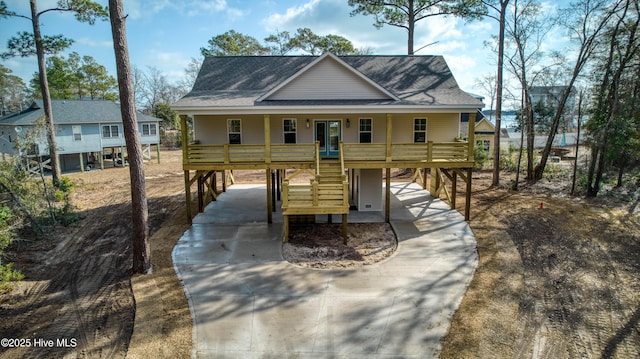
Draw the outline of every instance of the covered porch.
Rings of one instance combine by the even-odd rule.
[[[205,200],[214,200],[234,182],[233,170],[264,170],[265,176],[267,205],[265,209],[267,221],[272,224],[274,214],[278,209],[277,202],[282,200],[281,210],[290,214],[342,214],[344,226],[349,209],[347,197],[349,190],[342,190],[342,198],[330,197],[334,203],[341,200],[341,204],[329,208],[318,196],[317,179],[323,175],[321,164],[329,162],[322,154],[320,143],[271,143],[272,116],[266,113],[263,117],[264,125],[264,144],[203,144],[196,142],[188,143],[186,116],[181,116],[183,143],[183,164],[188,221],[191,222],[193,215],[188,204],[192,201],[192,185],[197,184],[198,211],[203,212]],[[471,185],[471,176],[474,160],[474,119],[468,121],[468,132],[472,135],[465,141],[453,138],[445,142],[427,141],[420,143],[393,142],[393,114],[386,114],[385,142],[359,143],[339,141],[337,156],[331,158],[339,167],[339,173],[344,176],[340,186],[350,186],[352,179],[349,174],[358,169],[380,169],[385,173],[384,220],[388,222],[390,215],[390,189],[391,168],[409,168],[414,170],[414,181],[418,182],[435,197],[444,194],[452,209],[456,207],[458,178],[466,184],[465,219],[469,220]],[[301,171],[308,173],[316,179],[316,188],[313,180],[301,187],[294,187],[292,179]],[[292,205],[292,200],[301,198],[309,199]],[[292,187],[297,195],[291,196]],[[289,210],[295,207],[305,209]]]

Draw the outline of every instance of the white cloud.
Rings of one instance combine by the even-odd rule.
[[[232,21],[235,21],[243,18],[249,15],[249,11],[241,10],[243,9],[233,8],[227,8],[226,11],[227,18]]]
[[[271,33],[278,31],[287,31],[292,32],[301,27],[308,27],[317,34],[324,35],[329,33],[343,36],[348,39],[358,48],[372,48],[375,54],[407,54],[407,31],[403,28],[386,25],[378,30],[373,25],[375,17],[362,15],[350,16],[352,9],[345,0],[310,0],[301,5],[290,7],[283,12],[270,14],[261,22],[265,29]],[[467,51],[465,44],[469,38],[486,37],[492,26],[487,21],[464,24],[463,20],[452,17],[435,16],[423,20],[417,23],[414,38],[414,49],[429,45],[418,54],[434,54],[447,53],[451,51]],[[477,40],[476,43],[482,45],[482,40]]]
[[[145,0],[144,2],[140,0],[128,0],[124,2],[125,8],[125,12],[130,15],[133,19],[143,18],[150,19],[156,14],[165,10],[174,12],[177,14],[188,16],[190,17],[205,14],[213,14],[225,11],[232,10],[235,15],[241,10],[229,8],[226,0],[195,0],[183,1],[161,0]]]
[[[94,39],[84,37],[86,38],[80,38],[76,40],[77,43],[83,45],[90,47],[107,48],[113,48],[113,42],[108,40],[98,41]]]
[[[188,55],[181,52],[170,52],[155,50],[151,50],[147,55],[145,61],[142,63],[153,63],[152,67],[157,69],[166,77],[169,82],[174,83],[184,78],[184,70],[188,65],[190,61],[190,57]],[[153,59],[152,61],[148,61],[149,59]]]

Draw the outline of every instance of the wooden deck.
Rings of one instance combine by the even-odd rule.
[[[317,152],[317,144],[282,144],[260,145],[212,145],[190,144],[184,152],[183,163],[183,170],[265,169],[315,168],[318,159]],[[355,143],[342,143],[340,151],[346,168],[421,168],[438,167],[465,168],[473,165],[473,156],[468,143],[462,141],[458,142],[436,142],[401,144],[369,143],[365,144]]]

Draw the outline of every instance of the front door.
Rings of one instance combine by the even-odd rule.
[[[319,143],[321,157],[335,157],[339,155],[339,143],[341,139],[341,120],[315,120],[315,138]]]

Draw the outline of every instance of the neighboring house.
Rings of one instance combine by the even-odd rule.
[[[198,197],[201,211],[204,194],[215,196],[215,173],[238,169],[266,169],[268,220],[272,220],[273,188],[281,189],[286,239],[290,216],[321,214],[343,214],[343,232],[350,207],[362,211],[385,211],[385,219],[389,219],[389,185],[391,168],[431,169],[431,191],[435,196],[444,191],[455,206],[455,190],[449,191],[444,187],[445,179],[454,182],[460,176],[467,184],[466,196],[470,196],[471,170],[473,163],[473,135],[469,143],[459,140],[461,115],[468,113],[472,119],[483,103],[460,89],[442,56],[338,56],[327,53],[320,56],[268,56],[206,57],[192,91],[171,107],[181,114],[183,135],[187,133],[187,116],[193,120],[194,142],[183,148],[186,197],[189,204],[192,184],[198,183]],[[300,170],[312,172],[315,178],[307,185],[295,185],[290,179],[298,173],[284,170]],[[475,133],[475,120],[468,121],[469,133]],[[387,192],[383,195],[383,170],[386,174]],[[470,213],[467,200],[466,219]]]
[[[126,157],[125,150],[125,143],[120,106],[114,102],[97,100],[52,100],[56,139],[60,161],[62,171],[84,170],[93,167],[104,167],[103,159],[107,157],[113,160],[114,164]],[[34,138],[35,146],[27,151],[15,147],[16,143],[26,136],[35,132],[38,120],[44,118],[43,100],[35,100],[30,107],[20,112],[5,116],[0,119],[0,151],[3,155],[42,156],[46,164],[49,153],[47,141],[43,129],[39,129],[40,135]],[[150,160],[150,145],[159,145],[159,119],[138,113],[137,118],[141,144],[146,157]]]
[[[515,128],[502,128],[501,145],[505,149],[510,147],[515,149],[519,149],[522,135],[522,133]],[[578,139],[578,132],[563,132],[557,134],[554,138],[554,140],[551,146],[560,148],[570,146],[575,146]],[[534,138],[534,149],[540,149],[545,147],[548,137],[545,135],[536,135]],[[580,136],[581,142],[586,138],[585,130],[581,130]],[[523,139],[524,145],[526,148],[526,138]]]
[[[477,111],[475,119],[475,141],[476,145],[483,149],[491,158],[493,154],[493,147],[495,131],[495,127],[481,111]],[[463,113],[461,116],[460,130],[461,138],[467,140],[469,115],[468,113]]]
[[[564,93],[568,88],[567,86],[532,86],[529,93],[533,104],[540,102],[548,106],[555,108],[557,107],[561,98]],[[570,94],[567,101],[566,106],[568,108],[574,108],[576,103],[575,98],[575,89],[573,89]]]
[[[533,86],[530,91],[531,100],[534,106],[539,103],[543,104],[547,107],[556,110],[559,106],[560,101],[565,92],[570,89],[568,86]],[[570,92],[564,107],[563,114],[561,120],[561,128],[567,130],[575,128],[577,118],[577,99],[575,87]]]

